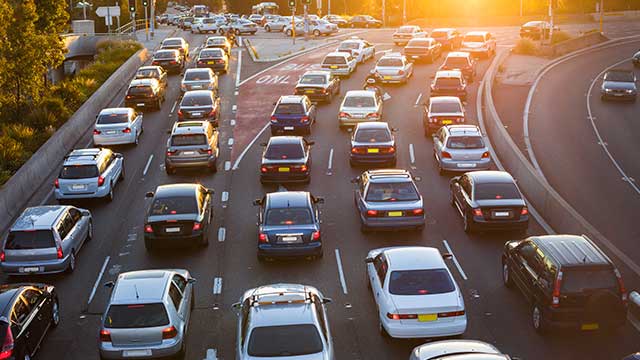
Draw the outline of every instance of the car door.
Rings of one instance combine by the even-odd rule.
[[[171,284],[169,286],[169,296],[174,310],[177,317],[178,324],[176,324],[179,331],[183,336],[183,340],[187,330],[187,321],[188,319],[185,313],[188,310],[184,310],[189,307],[185,305],[185,297],[172,278]]]
[[[366,194],[366,185],[363,174],[357,178],[358,179],[356,183],[355,196],[356,207],[361,217],[364,216],[362,212],[366,211],[366,207],[364,203]]]
[[[61,242],[61,246],[65,255],[73,253],[77,253],[81,246],[83,240],[80,235],[79,230],[75,223],[67,211],[61,217],[59,221],[58,230],[60,237]]]
[[[180,291],[182,295],[182,302],[179,311],[180,315],[183,317],[185,324],[185,334],[189,324],[191,303],[196,300],[192,298],[192,284],[188,282],[186,278],[179,274],[174,274],[172,278],[172,282]]]
[[[375,257],[373,262],[374,272],[372,284],[372,290],[375,301],[378,308],[379,315],[380,317],[384,316],[388,311],[387,300],[384,289],[385,287],[385,282],[387,277],[388,263],[383,253],[382,253]]]
[[[15,345],[18,349],[18,352],[22,352],[22,356],[27,355],[32,356],[37,348],[39,335],[42,331],[38,329],[39,324],[34,321],[34,314],[31,313],[31,308],[22,295],[19,295],[13,304],[11,312],[11,328],[14,339]]]
[[[329,325],[326,314],[326,308],[322,300],[319,296],[314,294],[312,298],[313,298],[313,303],[318,321],[318,324],[320,328],[320,331],[326,345],[325,351],[328,355],[327,359],[333,359],[333,345]]]
[[[52,313],[52,303],[49,296],[46,295],[41,291],[35,288],[28,288],[23,292],[22,296],[29,306],[31,310],[30,317],[33,317],[31,326],[32,328],[32,334],[36,339],[36,345],[40,344],[48,329],[52,319],[51,315]]]
[[[441,153],[444,146],[445,137],[444,130],[443,128],[442,128],[438,130],[433,138],[433,148],[434,154],[438,162],[440,162],[441,157]]]
[[[128,127],[132,129],[135,133],[136,134],[140,134],[142,129],[142,118],[138,113],[134,111],[134,112],[130,118],[128,119],[129,123]]]
[[[70,233],[72,233],[74,237],[74,241],[77,246],[76,249],[81,248],[88,237],[89,226],[88,223],[88,218],[83,216],[79,210],[75,208],[69,208],[68,215],[71,220],[71,229]]]
[[[531,301],[534,293],[533,286],[534,288],[538,275],[536,271],[535,257],[536,249],[534,245],[531,241],[525,241],[516,248],[515,252],[514,261],[511,268],[514,275],[513,277],[514,281],[528,300]]]

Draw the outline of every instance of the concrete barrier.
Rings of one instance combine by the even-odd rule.
[[[0,228],[6,233],[14,220],[28,204],[38,189],[53,186],[45,183],[55,172],[59,171],[60,164],[64,157],[73,149],[79,146],[79,142],[83,135],[91,129],[95,121],[95,117],[103,108],[108,107],[113,99],[130,80],[141,65],[146,61],[148,54],[146,49],[142,49],[132,56],[106,80],[98,90],[63,124],[0,189]]]
[[[609,39],[599,32],[593,32],[561,42],[550,46],[541,47],[541,56],[558,57],[585,48],[601,43],[605,42]]]

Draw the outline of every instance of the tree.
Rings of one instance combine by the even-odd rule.
[[[61,66],[64,60],[65,46],[59,34],[64,33],[68,26],[69,15],[67,11],[67,4],[65,0],[35,0],[37,19],[35,22],[36,31],[42,36],[41,51],[43,63],[48,68],[55,68]]]

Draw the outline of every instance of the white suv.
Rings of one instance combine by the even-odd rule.
[[[464,37],[461,47],[461,51],[471,53],[472,55],[479,56],[483,55],[488,58],[496,54],[496,41],[493,37],[491,33],[486,31],[473,31],[467,33]]]

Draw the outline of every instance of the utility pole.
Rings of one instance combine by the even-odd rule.
[[[331,15],[331,0],[328,0],[328,2],[327,15]]]
[[[550,0],[549,3],[549,14],[550,20],[549,39],[549,44],[551,45],[552,43],[554,27],[554,4],[556,0]],[[543,36],[544,38],[544,33]]]
[[[308,9],[308,5],[305,0],[305,2],[303,7],[304,15],[304,37],[305,41],[308,41],[309,31],[309,26]]]
[[[151,1],[150,18],[150,31],[151,39],[155,38],[154,37],[155,25],[155,0],[149,0]]]
[[[149,41],[149,35],[148,16],[148,7],[146,2],[144,2],[145,4],[144,8],[145,16],[145,37],[146,41]]]
[[[603,29],[604,11],[604,0],[601,0],[600,3],[600,18],[599,22],[600,28],[600,33],[603,33]]]

